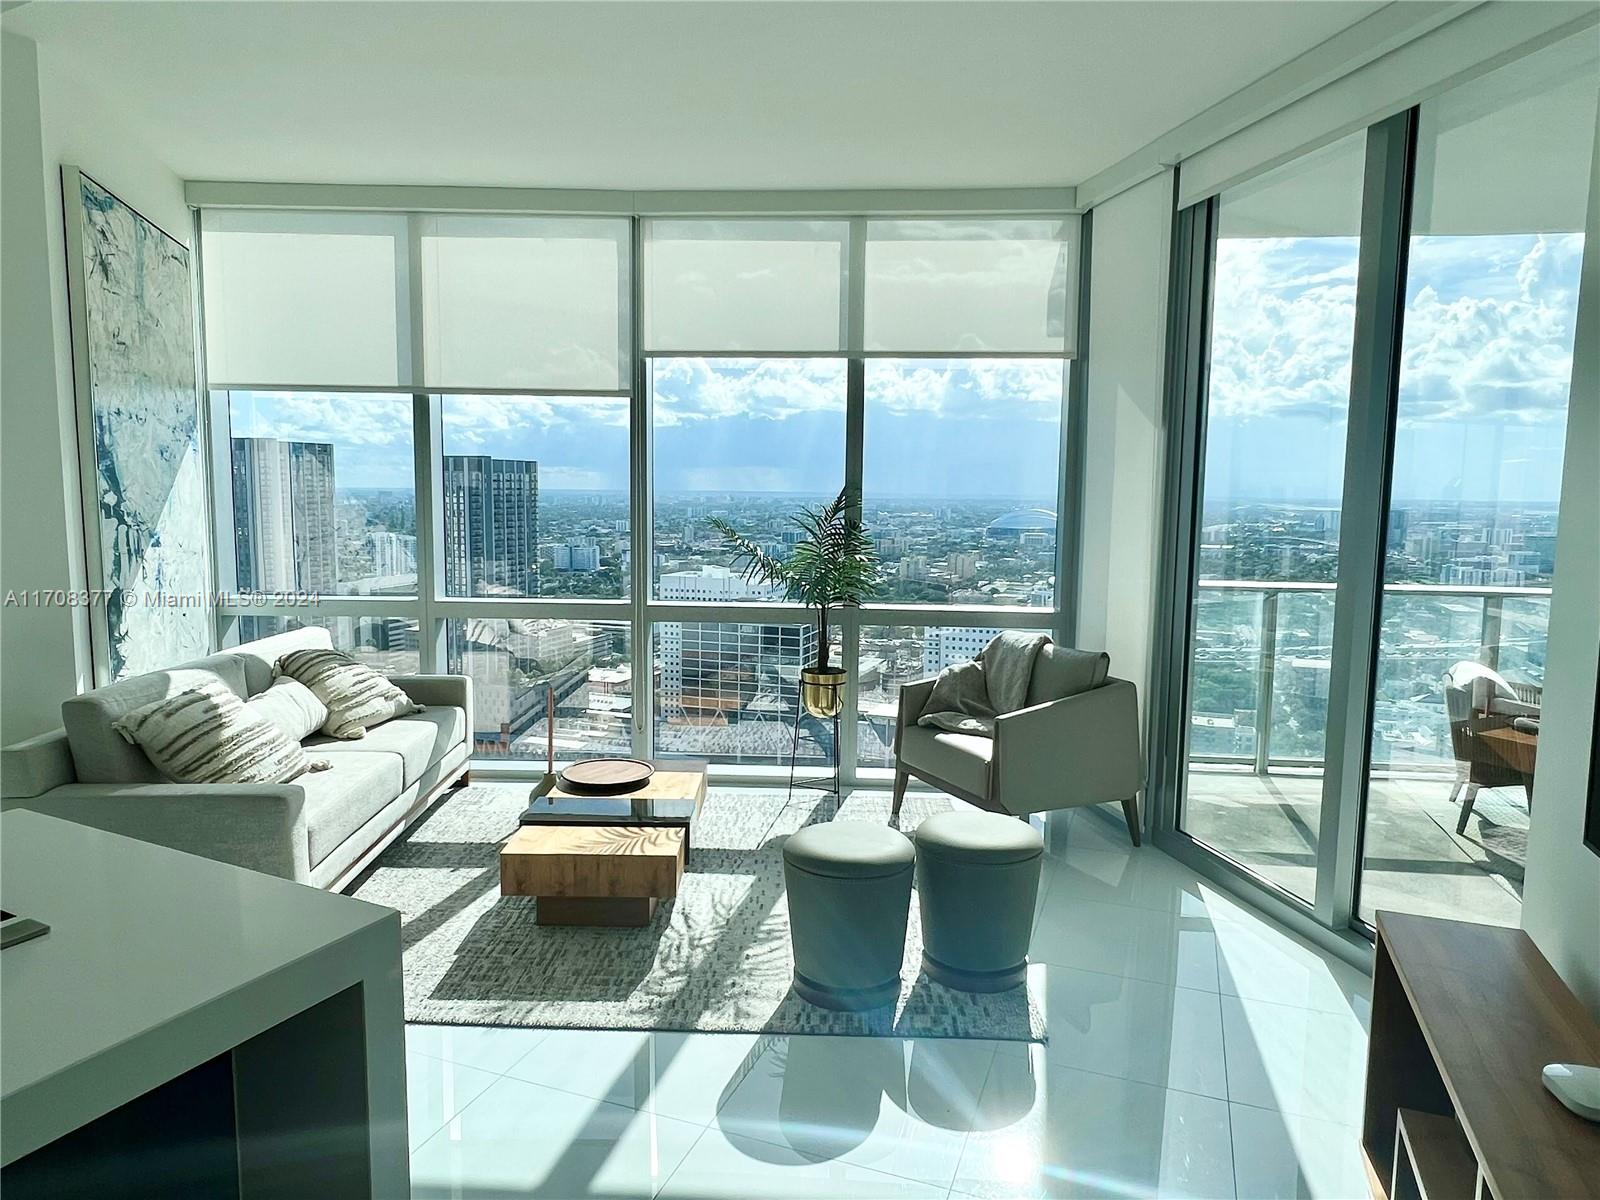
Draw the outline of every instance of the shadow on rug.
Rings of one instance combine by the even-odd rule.
[[[402,917],[406,1019],[413,1022],[537,1027],[1044,1040],[1043,1011],[1024,986],[988,995],[956,992],[920,976],[921,936],[917,900],[912,897],[900,996],[895,1006],[864,1013],[834,1012],[794,996],[781,846],[789,833],[822,820],[886,822],[890,803],[887,791],[854,791],[834,816],[831,798],[809,796],[787,801],[782,791],[713,787],[695,824],[690,860],[676,899],[662,902],[648,927],[590,928],[538,926],[533,898],[499,896],[498,852],[527,802],[529,783],[471,784],[444,797],[348,890],[358,898],[397,909]],[[908,795],[899,827],[908,834],[922,818],[953,806],[947,797]]]

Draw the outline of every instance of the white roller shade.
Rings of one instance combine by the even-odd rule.
[[[1041,219],[869,221],[865,251],[864,350],[910,353],[1062,353],[1068,349],[1074,260],[1066,231],[1076,225],[1064,218]]]
[[[233,385],[390,387],[410,383],[406,217],[388,214],[221,210],[203,212],[201,224],[207,379],[213,388]]]
[[[845,284],[849,222],[840,220],[663,219],[646,222],[644,254],[644,338],[646,350],[701,352],[832,352],[844,349]]]
[[[548,390],[620,391],[628,389],[629,222],[624,219],[436,216],[423,219],[421,246],[425,376],[427,385],[444,388],[522,388]]]

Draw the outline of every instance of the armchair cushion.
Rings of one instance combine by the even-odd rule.
[[[993,739],[984,736],[940,731],[931,728],[911,726],[904,729],[899,755],[901,764],[923,777],[944,782],[975,795],[987,795],[989,786],[989,766],[994,747]]]
[[[1065,698],[1100,686],[1107,677],[1109,669],[1109,655],[1103,652],[1081,650],[1056,644],[1045,644],[1034,663],[1026,703],[1031,706]]]

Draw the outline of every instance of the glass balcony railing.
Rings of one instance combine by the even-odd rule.
[[[1189,757],[1191,764],[1250,768],[1256,774],[1322,768],[1325,741],[1334,608],[1333,583],[1201,580],[1196,595],[1190,689]],[[1375,774],[1446,774],[1454,771],[1442,679],[1451,666],[1465,659],[1484,663],[1514,681],[1543,684],[1550,597],[1549,587],[1398,585],[1385,587],[1373,719],[1372,767]]]

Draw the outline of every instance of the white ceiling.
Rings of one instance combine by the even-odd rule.
[[[185,178],[623,188],[803,188],[1037,186],[1075,184],[1382,6],[1378,3],[1203,0],[1185,2],[707,3],[688,2],[458,3],[57,3],[34,1],[5,14],[4,28],[29,36],[139,126],[172,169]]]

